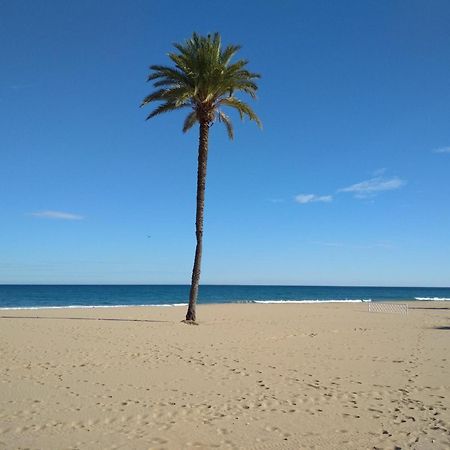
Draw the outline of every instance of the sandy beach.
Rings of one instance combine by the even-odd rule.
[[[11,449],[334,449],[450,449],[450,302],[415,302],[409,304],[409,314],[369,313],[364,303],[271,305],[243,304],[198,306],[199,326],[181,324],[185,307],[98,308],[94,309],[0,310],[0,448]]]

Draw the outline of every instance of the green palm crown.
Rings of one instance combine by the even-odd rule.
[[[231,139],[233,138],[233,127],[230,118],[222,111],[222,107],[226,106],[236,109],[243,120],[245,116],[257,123],[261,127],[261,122],[250,106],[234,96],[235,92],[243,91],[255,99],[258,87],[255,82],[261,75],[249,71],[245,68],[249,61],[240,59],[232,64],[231,60],[241,46],[232,45],[222,48],[220,35],[217,33],[203,37],[195,33],[183,44],[173,44],[179,52],[167,54],[176,67],[156,65],[149,66],[152,72],[148,77],[148,81],[154,81],[153,86],[158,89],[143,100],[141,107],[157,100],[161,103],[148,115],[147,119],[163,113],[187,107],[192,109],[184,121],[183,132],[189,130],[196,122],[212,124],[216,121],[223,122]]]

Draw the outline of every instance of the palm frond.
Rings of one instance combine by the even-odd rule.
[[[162,100],[164,99],[163,96],[166,91],[166,89],[161,89],[159,90],[154,92],[145,97],[141,104],[141,107],[144,106],[149,103],[156,100]]]
[[[150,68],[154,72],[148,76],[147,81],[155,80],[156,79],[161,78],[169,80],[173,80],[174,82],[189,83],[189,79],[185,73],[178,69],[164,66],[151,66]]]
[[[197,115],[196,111],[191,111],[193,112],[189,113],[184,122],[182,131],[185,133],[186,132],[198,121]]]
[[[231,140],[233,140],[234,136],[234,132],[233,127],[231,120],[226,114],[219,110],[218,113],[218,118],[220,122],[223,122],[226,127],[228,135]]]
[[[162,104],[161,104],[147,116],[146,120],[147,120],[156,116],[157,115],[167,112],[173,111],[190,105],[184,104],[178,105],[173,103],[167,102]]]
[[[236,98],[231,96],[231,97],[224,98],[219,101],[219,104],[229,106],[236,109],[240,115],[241,119],[243,119],[245,115],[251,120],[256,122],[260,128],[262,128],[262,124],[259,118],[249,105]]]
[[[222,63],[225,67],[226,66],[228,65],[231,59],[241,48],[241,46],[237,45],[228,45],[225,49],[222,54]]]
[[[173,80],[169,79],[160,79],[160,80],[153,83],[153,86],[156,87],[166,86],[171,87],[180,87],[182,84],[178,81]]]
[[[191,87],[175,85],[168,88],[164,88],[156,91],[144,98],[143,103],[140,105],[143,106],[153,101],[166,101],[173,102],[177,104],[181,104],[190,101],[193,95],[193,91]]]
[[[227,66],[227,72],[230,73],[235,73],[239,71],[248,64],[248,61],[246,60],[240,60],[232,64]]]

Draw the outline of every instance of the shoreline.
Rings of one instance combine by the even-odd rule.
[[[381,300],[373,299],[356,299],[334,300],[242,300],[238,300],[226,302],[210,302],[206,303],[198,302],[197,306],[202,307],[206,306],[225,305],[235,305],[258,304],[275,305],[314,304],[318,305],[323,304],[372,303],[390,303],[411,305],[421,303],[441,303],[450,302],[450,298],[427,298],[420,297],[408,300],[402,299],[385,299]],[[150,307],[161,308],[187,307],[188,303],[175,302],[164,304],[135,304],[101,305],[74,305],[52,306],[24,306],[0,307],[0,311],[42,310],[75,309],[132,308],[145,308]]]

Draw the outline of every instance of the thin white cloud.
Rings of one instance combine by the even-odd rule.
[[[433,150],[434,153],[450,153],[450,146],[446,147],[444,147],[438,148]]]
[[[333,198],[331,195],[320,196],[313,194],[300,194],[296,196],[295,197],[295,202],[299,203],[300,204],[304,204],[314,202],[331,202]]]
[[[31,213],[31,215],[35,217],[52,219],[61,220],[83,220],[85,216],[83,216],[76,214],[58,211],[55,211],[47,210],[45,211],[40,211]]]
[[[381,176],[385,174],[387,169],[385,168],[381,168],[376,170],[373,172],[373,175],[374,177]]]
[[[269,198],[268,201],[272,203],[283,203],[285,200],[282,198]]]
[[[338,193],[339,192],[347,192],[352,193],[358,198],[366,198],[377,194],[381,192],[386,191],[395,190],[400,188],[406,184],[406,182],[398,177],[386,178],[379,176],[352,185],[345,188],[339,189]]]

